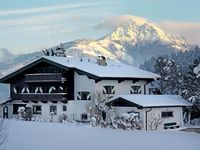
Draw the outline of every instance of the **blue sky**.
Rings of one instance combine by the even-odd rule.
[[[53,46],[61,42],[65,42],[81,38],[98,38],[110,32],[109,30],[101,28],[101,29],[94,28],[108,17],[126,15],[132,15],[146,18],[159,25],[169,32],[182,35],[192,42],[200,44],[198,40],[200,37],[200,1],[198,0],[120,0],[103,0],[99,1],[95,0],[0,0],[0,48],[9,48],[13,53],[18,54],[26,53],[39,50]]]

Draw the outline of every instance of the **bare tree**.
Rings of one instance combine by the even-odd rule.
[[[45,56],[49,56],[50,54],[49,50],[45,48],[46,49],[42,49],[42,51]]]
[[[142,123],[139,117],[139,114],[134,112],[129,113],[125,113],[121,114],[114,108],[116,107],[108,106],[106,104],[107,100],[108,102],[109,95],[105,94],[103,94],[100,92],[95,92],[92,97],[92,101],[88,108],[88,111],[91,117],[91,123],[93,127],[96,126],[100,126],[104,128],[108,127],[116,129],[122,129],[126,130],[131,129],[142,129]]]
[[[103,120],[102,115],[102,113],[106,111],[107,110],[107,106],[105,104],[107,99],[105,98],[107,97],[100,92],[98,91],[96,92],[92,95],[91,104],[89,105],[87,109],[89,113],[91,118],[93,117],[93,119],[91,119],[96,121],[96,126],[99,126],[102,120]]]
[[[66,51],[64,47],[64,44],[62,43],[60,43],[60,45],[56,47],[55,51],[56,49],[56,56],[61,57],[66,57]]]
[[[157,130],[159,126],[160,124],[161,126],[162,121],[163,121],[160,115],[151,114],[151,115],[148,119],[148,120],[147,124],[151,131],[152,130]]]
[[[7,121],[6,123],[5,119],[1,118],[0,121],[0,148],[1,150],[5,149],[5,144],[8,136],[7,127]]]

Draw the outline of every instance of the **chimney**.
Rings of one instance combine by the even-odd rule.
[[[105,56],[98,56],[97,59],[97,64],[102,66],[106,66],[107,64]]]

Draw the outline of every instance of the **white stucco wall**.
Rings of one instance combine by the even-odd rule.
[[[82,100],[77,100],[78,92],[85,91],[91,92],[90,93],[91,97],[93,96],[95,92],[99,92],[103,93],[104,86],[114,86],[115,93],[114,95],[122,95],[130,94],[130,90],[133,85],[141,86],[141,94],[144,94],[144,86],[146,83],[146,81],[140,81],[133,83],[134,82],[130,80],[126,80],[119,83],[118,80],[102,80],[95,83],[95,80],[91,79],[84,75],[81,75],[75,72],[74,75],[74,101],[72,100],[68,101],[67,114],[68,118],[71,120],[80,120],[81,118],[81,114],[85,113],[89,113],[87,111],[88,104],[89,106],[90,101]],[[109,95],[109,96],[113,96],[113,95]]]
[[[87,76],[83,75],[79,75],[79,74],[75,72],[74,75],[74,100],[77,100],[77,96],[78,92],[83,91],[87,91],[91,93],[91,94],[94,93],[95,93],[95,81],[93,79],[89,79]]]
[[[102,87],[107,86],[114,86],[115,94],[116,95],[125,95],[130,94],[131,86],[137,85],[135,86],[141,86],[141,94],[144,94],[144,86],[146,83],[147,82],[142,80],[134,83],[130,80],[126,80],[119,83],[118,80],[102,80],[95,83],[95,80],[91,79],[84,75],[79,75],[79,74],[75,72],[74,77],[74,91],[75,95],[74,99],[77,100],[77,92],[84,91],[88,91],[92,93],[99,92],[99,91],[102,92],[104,88]],[[145,91],[148,92],[148,89]]]
[[[183,118],[182,107],[162,107],[158,108],[151,108],[153,109],[149,112],[148,113],[148,120],[152,119],[151,118],[151,116],[159,116],[160,114],[160,118],[161,116],[161,112],[168,112],[172,111],[173,113],[173,117],[171,117],[161,118],[162,120],[162,122],[158,128],[158,129],[162,129],[164,128],[164,124],[167,123],[171,123],[175,122],[177,126],[183,126]]]
[[[63,111],[63,105],[67,105],[66,106],[68,105],[61,102],[54,103],[50,102],[46,103],[43,103],[39,101],[38,103],[28,102],[30,103],[24,103],[21,101],[14,101],[11,103],[7,103],[6,106],[8,106],[9,112],[8,117],[11,118],[16,118],[17,116],[17,114],[13,114],[13,104],[26,104],[26,107],[31,107],[32,109],[34,105],[41,105],[42,109],[42,113],[40,114],[32,114],[32,117],[36,119],[40,119],[46,121],[47,121],[51,118],[50,113],[50,106],[55,105],[53,106],[57,106],[57,113],[58,114],[54,115],[53,120],[55,121],[59,121],[59,117],[64,114],[67,115],[67,112],[65,111]],[[4,112],[0,113],[3,114],[3,113]]]
[[[96,83],[95,87],[96,91],[103,91],[103,87],[106,86],[114,86],[115,91],[115,95],[125,95],[130,94],[131,86],[138,85],[136,86],[141,86],[141,94],[144,94],[144,86],[146,83],[146,81],[140,81],[133,83],[134,82],[130,80],[126,80],[119,83],[117,80],[101,80],[103,81],[98,81],[100,82]]]
[[[164,129],[164,125],[165,123],[169,123],[176,122],[176,125],[181,126],[179,127],[183,126],[183,120],[182,107],[163,107],[155,108],[149,109],[151,108],[138,109],[135,107],[115,107],[118,112],[120,113],[124,113],[132,111],[141,113],[140,114],[141,119],[143,122],[143,126],[145,130],[146,128],[146,111],[149,111],[148,113],[147,114],[147,122],[151,119],[153,119],[150,117],[154,116],[161,117],[161,112],[172,111],[173,113],[173,117],[161,118],[162,122],[158,127],[158,129]],[[148,131],[150,129],[148,125]],[[150,111],[148,110],[152,110]]]
[[[74,100],[76,101],[70,100],[72,101],[68,101],[67,113],[68,119],[68,120],[72,121],[70,120],[81,120],[81,115],[84,114],[88,114],[88,109],[91,102],[90,100]]]

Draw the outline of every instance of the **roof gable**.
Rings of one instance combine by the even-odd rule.
[[[129,101],[123,98],[119,97],[118,98],[114,100],[107,103],[105,103],[109,106],[122,107],[136,107],[140,109],[143,107],[135,103]]]
[[[130,102],[130,103],[138,105],[142,107],[174,107],[191,106],[192,104],[183,99],[179,96],[175,95],[137,95],[131,94],[133,95],[121,95],[115,96],[112,98],[108,100],[108,102],[109,104],[116,101],[116,100],[123,99]]]
[[[34,61],[30,63],[15,71],[1,78],[0,81],[2,83],[8,83],[8,80],[12,78],[21,73],[22,73],[27,70],[43,62],[45,62],[52,65],[59,67],[65,70],[69,70],[69,68],[60,64],[57,63],[49,60],[42,57],[42,58],[37,59]]]

